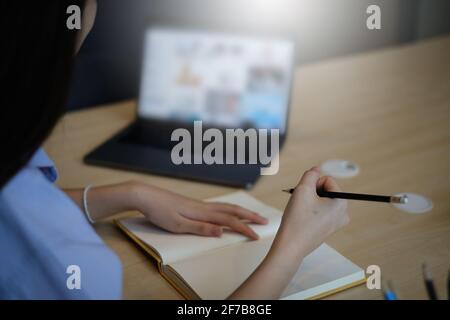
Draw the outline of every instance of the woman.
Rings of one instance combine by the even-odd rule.
[[[200,202],[136,181],[88,189],[59,190],[53,183],[57,176],[53,163],[39,147],[63,114],[74,53],[79,49],[95,20],[96,2],[92,0],[82,1],[29,1],[24,8],[18,1],[3,1],[1,10],[2,56],[0,66],[2,88],[1,97],[1,140],[4,144],[0,172],[0,248],[3,258],[0,267],[0,298],[7,299],[119,299],[122,295],[122,272],[120,262],[112,251],[106,247],[89,223],[128,210],[138,210],[157,226],[175,233],[191,233],[206,236],[221,236],[223,227],[227,227],[252,239],[259,237],[243,220],[264,225],[267,221],[258,214],[237,206],[225,204]],[[326,237],[348,222],[345,201],[319,198],[316,192],[317,187],[339,192],[338,187],[332,178],[321,177],[317,168],[312,168],[303,175],[285,210],[281,225],[269,253],[257,269],[230,297],[236,299],[263,299],[278,298],[300,265],[304,257],[322,243]],[[82,8],[82,27],[80,31],[67,29],[67,7],[74,4]],[[82,275],[82,284],[80,290],[69,290],[66,282],[68,275],[66,271],[69,265],[79,265]]]

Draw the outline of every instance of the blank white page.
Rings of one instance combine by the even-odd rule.
[[[311,298],[352,284],[359,283],[365,279],[365,275],[364,270],[355,264],[335,250],[326,244],[322,245],[305,258],[302,264],[288,286],[282,294],[282,299],[296,299],[298,300]]]

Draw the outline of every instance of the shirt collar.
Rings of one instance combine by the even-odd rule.
[[[46,178],[52,182],[56,181],[58,174],[54,163],[48,156],[42,148],[39,148],[32,157],[29,162],[27,166],[37,168],[41,170],[42,172],[46,177]]]

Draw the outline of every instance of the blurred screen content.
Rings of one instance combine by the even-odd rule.
[[[293,52],[293,44],[287,41],[255,38],[248,38],[205,32],[187,32],[157,29],[150,29],[146,34],[139,109],[139,116],[188,122],[200,120],[209,125],[232,128],[239,127],[266,128],[277,128],[283,133],[285,129],[285,120],[288,109],[291,79]]]

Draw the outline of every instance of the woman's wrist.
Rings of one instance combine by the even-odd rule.
[[[127,192],[128,202],[131,210],[135,210],[144,213],[146,212],[153,206],[151,205],[156,203],[158,198],[158,194],[159,188],[139,181],[130,181],[126,183],[127,185]]]
[[[296,251],[290,244],[285,242],[284,234],[278,232],[267,255],[255,271],[237,291],[230,296],[231,299],[278,299],[299,268],[303,260],[303,255],[300,251]]]
[[[149,190],[149,186],[141,182],[137,181],[129,181],[125,183],[125,192],[127,196],[126,202],[128,207],[129,207],[129,211],[142,211],[143,203],[146,199],[148,202]]]
[[[141,183],[133,181],[129,181],[113,185],[94,187],[90,188],[77,203],[81,201],[80,205],[83,209],[85,200],[91,217],[95,221],[106,218],[121,212],[139,210],[139,199],[142,198],[138,195],[142,193],[143,187]],[[84,193],[82,189],[80,193]],[[67,192],[70,196],[70,191]]]
[[[275,261],[285,261],[289,265],[299,266],[304,258],[307,254],[306,249],[304,245],[307,241],[302,241],[297,233],[296,235],[292,235],[291,229],[290,231],[283,225],[281,225],[276,235],[269,253],[270,256],[273,256]]]

